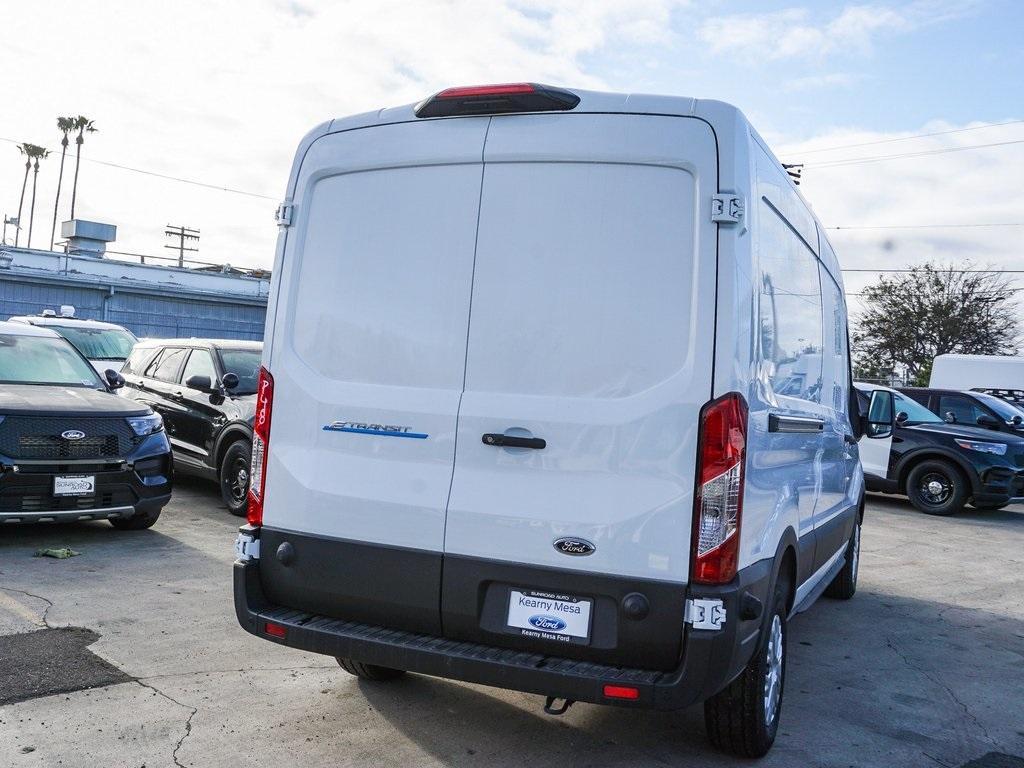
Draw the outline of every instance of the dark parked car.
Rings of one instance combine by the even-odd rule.
[[[49,330],[24,324],[0,322],[0,523],[108,519],[116,529],[141,529],[153,526],[171,495],[173,459],[160,417],[144,404],[119,398],[114,391],[123,386],[123,377],[109,369],[102,379],[84,356],[66,339]]]
[[[256,387],[262,352],[262,343],[233,340],[163,340],[141,341],[133,350],[121,371],[126,383],[122,395],[148,406],[162,416],[174,453],[176,468],[218,481],[224,502],[232,514],[240,516],[246,512]]]
[[[978,391],[965,391],[930,388],[901,388],[899,391],[921,404],[948,423],[981,427],[986,429],[1020,435],[1024,435],[1024,412],[1018,407],[997,396]]]
[[[1008,504],[1024,502],[1024,437],[1010,432],[994,432],[978,426],[947,422],[906,394],[876,385],[855,383],[862,413],[868,411],[870,394],[877,390],[892,391],[895,423],[891,436],[881,439],[860,439],[859,449],[867,490],[906,495],[917,509],[929,514],[948,515],[961,511],[967,502],[977,509],[998,509]]]

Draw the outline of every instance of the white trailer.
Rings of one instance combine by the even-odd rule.
[[[936,356],[932,368],[929,387],[934,388],[965,390],[975,389],[1024,390],[1024,357],[950,354]]]

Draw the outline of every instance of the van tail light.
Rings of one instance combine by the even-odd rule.
[[[415,115],[420,118],[443,117],[524,112],[563,111],[571,110],[579,104],[580,97],[568,91],[532,83],[513,83],[449,88],[425,99],[415,107]]]
[[[250,525],[261,526],[263,518],[267,459],[269,446],[274,384],[272,375],[262,365],[259,371],[257,387],[257,398],[253,429],[253,438],[247,511],[247,520]]]
[[[724,584],[732,580],[737,571],[740,527],[742,514],[743,484],[747,427],[747,405],[739,393],[729,393],[705,405],[701,413],[698,449],[699,465],[697,470],[698,484],[695,496],[692,581],[702,584]]]

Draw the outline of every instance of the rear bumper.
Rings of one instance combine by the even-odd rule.
[[[684,651],[672,670],[664,671],[571,659],[510,645],[505,647],[368,624],[273,604],[267,599],[261,581],[259,560],[238,561],[234,564],[234,600],[239,625],[256,636],[294,648],[434,676],[577,701],[668,710],[678,709],[709,698],[727,685],[743,669],[756,647],[772,579],[772,560],[766,560],[742,570],[730,585],[689,590],[689,596],[723,600],[727,618],[721,630],[697,630],[681,624]],[[607,684],[637,688],[636,700],[608,699],[603,692]],[[268,622],[284,629],[283,637],[266,632]]]

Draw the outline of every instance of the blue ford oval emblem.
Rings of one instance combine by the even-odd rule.
[[[556,540],[553,544],[556,549],[564,554],[575,556],[584,556],[592,554],[596,549],[595,545],[585,539],[573,537],[565,537]]]
[[[566,628],[566,622],[559,618],[543,614],[531,616],[528,620],[530,624],[538,629],[557,632]]]
[[[85,433],[79,430],[67,430],[61,433],[61,438],[65,440],[74,441],[83,439],[86,436]]]

